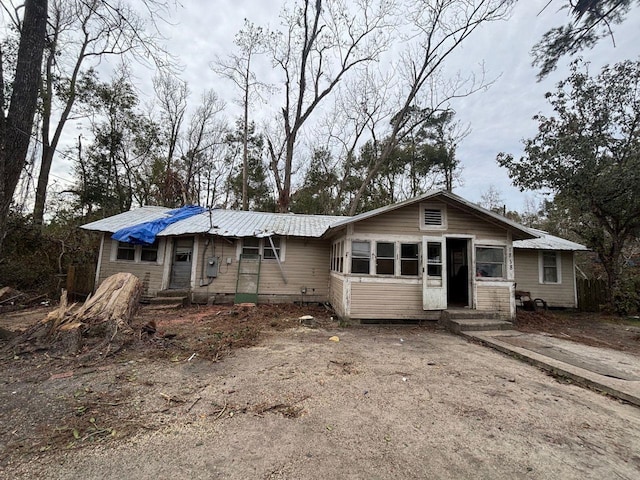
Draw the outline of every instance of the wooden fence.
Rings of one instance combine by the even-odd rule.
[[[606,301],[606,280],[586,279],[577,279],[577,287],[578,309],[582,311],[597,312]]]
[[[69,301],[80,301],[85,300],[88,295],[93,292],[95,280],[95,265],[70,265],[67,270],[66,287],[68,294]]]

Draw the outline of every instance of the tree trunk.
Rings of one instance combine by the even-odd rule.
[[[34,116],[36,111],[41,75],[42,60],[45,43],[48,0],[24,0],[24,15],[16,65],[15,79],[7,116],[4,116],[4,108],[0,113],[0,253],[6,232],[7,219],[14,193],[24,166],[31,138]]]

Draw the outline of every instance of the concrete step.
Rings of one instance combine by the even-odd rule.
[[[459,333],[463,331],[483,331],[506,330],[513,329],[513,325],[511,322],[503,320],[488,318],[470,318],[460,319],[442,318],[439,323],[452,333]]]
[[[471,309],[448,309],[441,312],[441,318],[456,319],[500,319],[499,313],[493,312],[482,311]]]
[[[156,297],[188,297],[189,295],[189,290],[181,289],[168,289],[164,290],[161,290],[156,293]]]
[[[167,297],[156,297],[149,299],[149,307],[175,308],[180,308],[186,306],[188,303],[188,297],[184,296],[184,297],[169,296]]]

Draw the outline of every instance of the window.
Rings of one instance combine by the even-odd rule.
[[[152,244],[148,245],[140,245],[112,240],[112,245],[110,257],[110,261],[142,263],[143,262],[161,264],[164,250],[164,240],[158,239]]]
[[[352,241],[351,256],[352,256],[351,273],[358,274],[370,274],[370,257],[371,255],[370,242],[366,241]]]
[[[540,254],[540,283],[560,283],[560,255],[554,251],[542,251]]]
[[[339,241],[332,244],[331,263],[331,270],[336,272],[343,273],[343,263],[344,241]]]
[[[241,247],[239,253],[246,255],[262,255],[263,260],[276,260],[276,255],[282,263],[284,260],[284,239],[276,236],[272,236],[271,239],[275,248],[272,248],[269,237],[260,238],[252,237],[243,237]]]
[[[400,245],[401,259],[401,267],[400,276],[417,276],[419,273],[419,248],[417,243],[405,244],[404,243]]]
[[[427,276],[434,277],[442,277],[442,244],[439,242],[427,242]]]
[[[281,258],[280,251],[280,238],[274,236],[272,237],[263,239],[264,244],[263,255],[264,259],[272,259]],[[271,242],[273,242],[273,248],[271,243]]]
[[[158,239],[153,244],[149,245],[145,245],[141,246],[141,262],[156,262],[158,257]]]
[[[479,277],[500,278],[504,278],[504,273],[505,251],[504,247],[476,247],[476,276]]]
[[[118,242],[117,247],[117,253],[116,260],[135,261],[135,245],[130,243]]]
[[[253,237],[247,237],[243,239],[242,254],[260,255],[260,239]]]
[[[376,274],[385,275],[395,275],[395,243],[377,242],[376,247]]]

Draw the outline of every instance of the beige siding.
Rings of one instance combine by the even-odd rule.
[[[345,284],[344,279],[342,276],[335,274],[330,275],[329,294],[329,301],[336,313],[341,317],[345,317],[345,307],[343,303],[344,288]]]
[[[478,311],[487,311],[496,312],[506,316],[511,316],[512,293],[511,284],[510,282],[505,282],[504,285],[483,285],[482,282],[477,282],[477,288],[476,299],[477,303],[476,306]]]
[[[356,319],[416,319],[425,318],[426,314],[422,307],[422,285],[418,283],[394,283],[390,281],[377,283],[359,282],[351,282],[351,289],[350,308],[349,317]]]
[[[539,278],[539,251],[535,250],[514,249],[514,254],[516,282],[517,283],[516,290],[530,291],[532,298],[540,298],[547,302],[548,306],[553,307],[568,307],[572,308],[576,307],[575,298],[575,292],[573,264],[573,252],[561,252],[561,283],[557,284],[541,284]]]
[[[450,205],[446,205],[447,229],[420,230],[420,204],[413,204],[354,224],[354,237],[359,234],[392,235],[437,235],[446,234],[475,235],[477,239],[484,240],[488,239],[497,240],[507,240],[507,231],[504,229]]]
[[[269,296],[273,295],[288,296],[292,299],[302,300],[301,289],[306,286],[307,292],[303,301],[326,301],[328,296],[329,276],[329,242],[316,239],[303,239],[291,237],[285,239],[283,268],[287,283],[284,280],[276,260],[263,260],[261,264],[259,290],[259,295]],[[238,267],[237,246],[239,241],[235,240],[232,244],[218,237],[213,244],[209,244],[205,249],[206,237],[198,237],[199,247],[196,269],[196,279],[194,293],[199,297],[218,295],[235,295]],[[206,285],[209,281],[206,276],[202,277],[203,261],[212,256],[219,257],[220,265],[219,275],[211,281],[210,285]],[[231,263],[227,264],[227,258],[231,258]]]
[[[128,272],[133,274],[141,280],[143,284],[143,296],[151,296],[155,295],[157,291],[161,290],[162,284],[162,277],[164,266],[162,263],[158,264],[150,263],[139,263],[128,261],[111,260],[112,256],[112,247],[114,244],[111,239],[111,234],[105,234],[103,245],[103,249],[99,271],[99,276],[97,286],[108,277],[119,272]],[[164,261],[164,249],[162,244],[158,252],[158,262]]]

